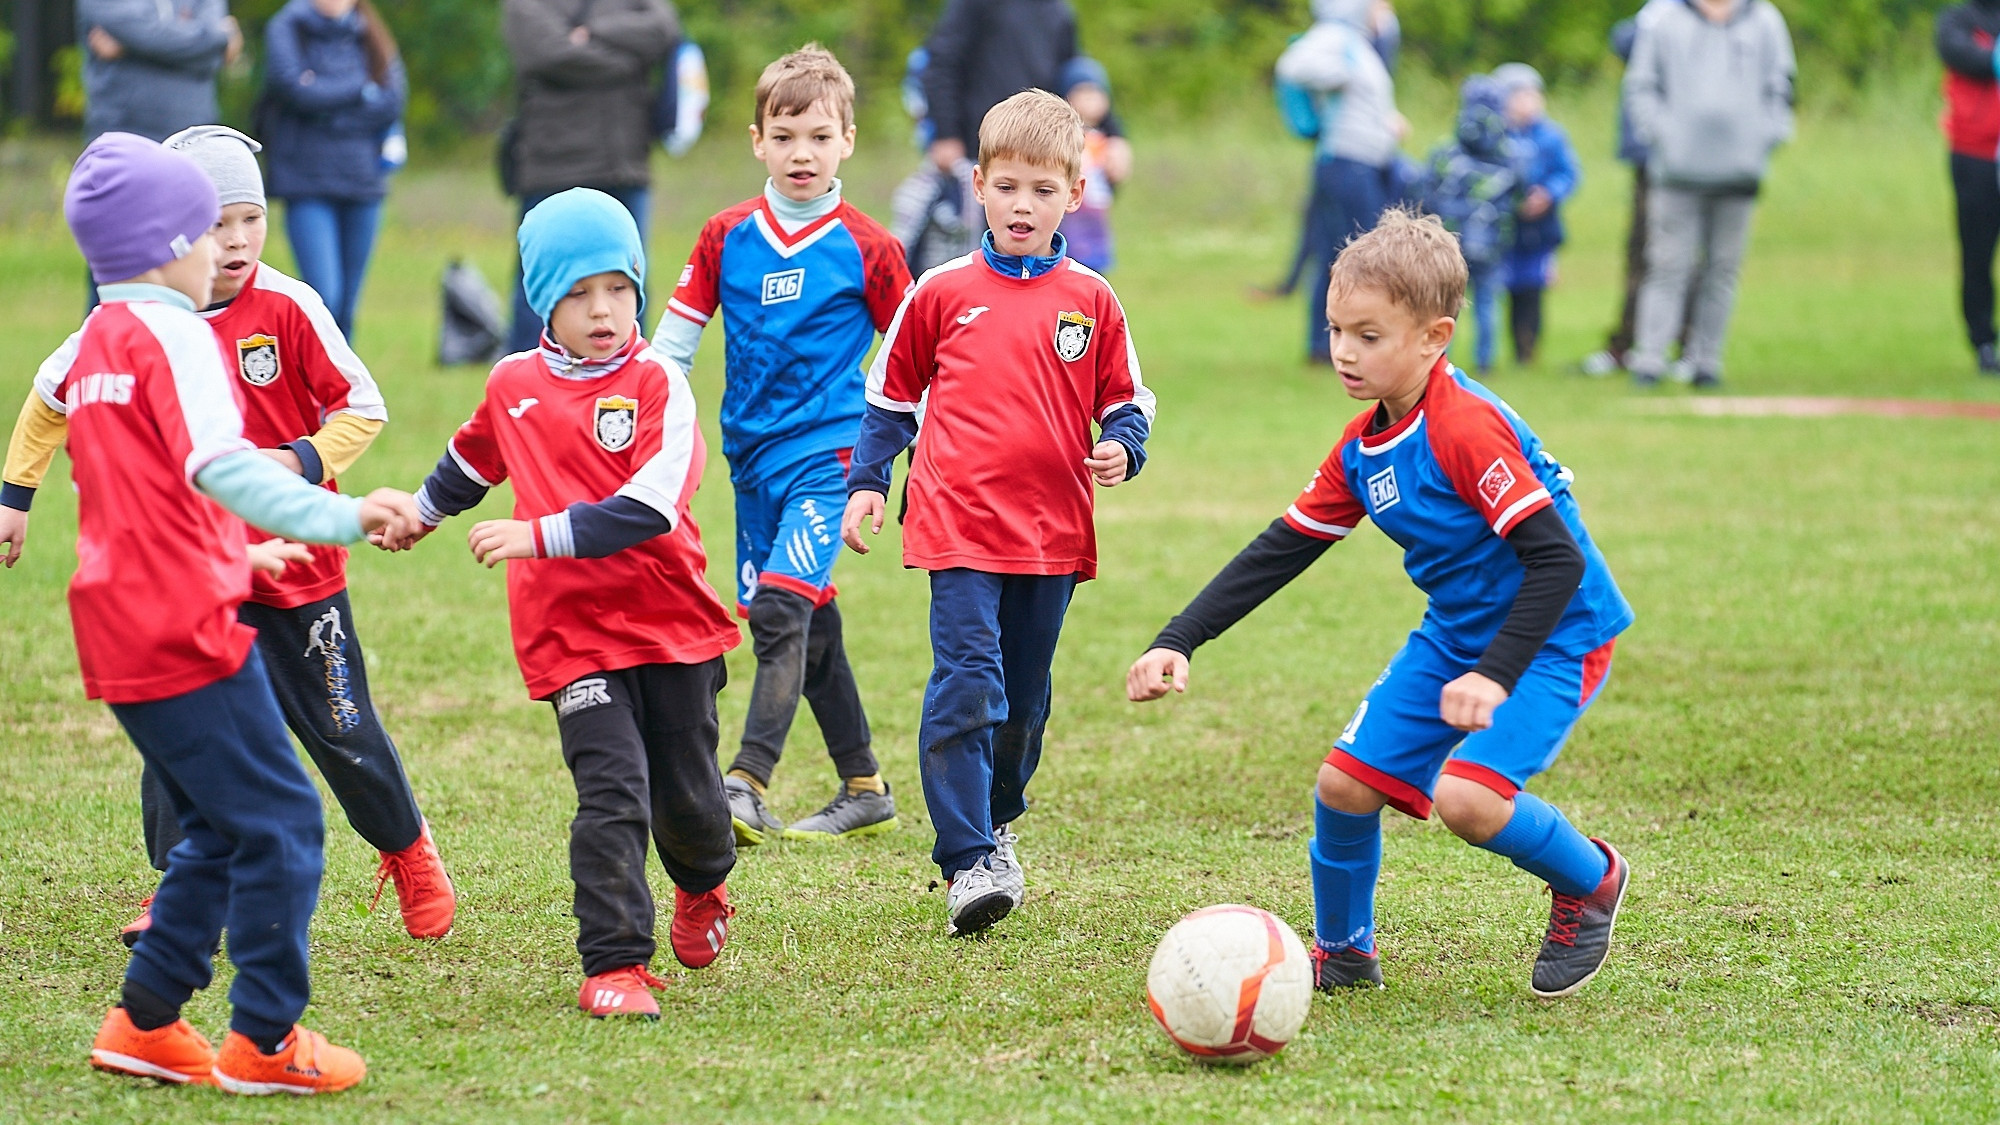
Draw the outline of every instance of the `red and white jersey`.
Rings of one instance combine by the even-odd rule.
[[[1091,478],[1084,464],[1095,443],[1093,425],[1128,403],[1152,417],[1154,398],[1143,382],[1122,307],[1104,277],[1066,257],[1046,273],[1026,279],[1001,275],[976,252],[928,271],[901,306],[870,371],[867,394],[870,404],[887,410],[924,413],[908,485],[908,513],[903,533],[905,566],[928,570],[967,568],[994,573],[1095,576],[1097,564]]]
[[[555,375],[539,351],[503,358],[489,377],[483,401],[450,441],[449,454],[462,472],[486,488],[511,479],[515,498],[514,519],[533,520],[558,513],[578,502],[599,503],[615,495],[636,499],[667,517],[673,530],[601,559],[541,558],[508,561],[509,604],[516,658],[531,696],[543,699],[587,673],[624,669],[649,663],[703,663],[735,647],[741,636],[705,575],[707,558],[688,506],[701,481],[706,455],[691,389],[681,371],[636,335],[628,360],[607,373],[579,379]]]
[[[242,411],[214,332],[193,312],[153,301],[112,301],[94,310],[77,336],[68,367],[50,391],[69,417],[67,443],[79,500],[78,566],[68,590],[73,626],[87,696],[115,703],[141,703],[182,695],[234,674],[245,660],[256,633],[237,621],[237,608],[250,590],[244,523],[195,489],[194,476],[219,456],[256,447],[244,436]]]
[[[367,368],[346,341],[320,297],[308,285],[260,263],[237,298],[224,308],[200,314],[219,337],[225,364],[242,402],[244,436],[260,448],[274,448],[316,433],[335,413],[348,412],[377,422],[388,419],[383,397]],[[280,577],[254,573],[249,600],[277,608],[290,608],[316,601],[345,588],[345,546],[314,544],[309,563],[289,565]],[[35,383],[45,401],[60,412],[65,409],[55,391],[56,383],[73,367],[82,333],[79,329],[43,366]],[[246,533],[253,542],[272,538],[268,533],[250,528]],[[337,492],[337,481],[329,476],[322,486]]]

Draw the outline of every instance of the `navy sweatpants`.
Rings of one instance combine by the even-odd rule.
[[[323,866],[324,827],[319,797],[295,754],[257,649],[252,649],[242,669],[228,678],[179,696],[147,703],[112,705],[113,712],[163,787],[176,814],[183,840],[172,849],[151,906],[152,924],[139,938],[125,977],[177,1008],[212,980],[212,960],[224,929],[229,933],[228,955],[238,971],[230,991],[233,1029],[259,1042],[275,1041],[288,1033],[309,1002],[307,930],[317,902]]]
[[[1074,575],[1045,576],[1009,575],[956,569],[932,572],[931,635],[934,657],[919,734],[921,778],[936,837],[932,858],[947,879],[972,866],[995,849],[994,825],[1011,823],[1026,811],[1025,788],[1038,766],[1052,696],[1051,667],[1066,610],[1077,581]]]

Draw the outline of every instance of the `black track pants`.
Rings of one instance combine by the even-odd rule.
[[[779,759],[802,697],[810,704],[838,773],[842,778],[869,777],[880,771],[871,749],[871,735],[854,676],[844,649],[841,617],[835,601],[816,609],[804,595],[766,585],[754,594],[748,617],[758,665],[741,746],[732,766],[768,784]]]

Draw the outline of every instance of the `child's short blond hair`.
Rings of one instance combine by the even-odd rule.
[[[979,129],[979,165],[985,170],[995,160],[1012,159],[1038,166],[1063,168],[1069,182],[1081,176],[1086,136],[1080,117],[1066,100],[1046,91],[1028,90],[1015,94],[987,112]]]
[[[1468,268],[1457,239],[1435,216],[1424,215],[1412,208],[1392,207],[1384,212],[1373,229],[1352,239],[1336,258],[1331,270],[1330,291],[1339,296],[1364,288],[1383,291],[1393,303],[1411,312],[1422,323],[1441,317],[1457,317],[1464,302],[1468,281]]]
[[[770,63],[761,74],[755,89],[755,122],[761,130],[769,116],[789,116],[801,114],[822,103],[840,118],[844,129],[854,125],[855,86],[851,76],[833,54],[814,41]]]

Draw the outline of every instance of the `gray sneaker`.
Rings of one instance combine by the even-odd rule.
[[[754,788],[742,778],[725,775],[724,785],[736,841],[739,846],[756,846],[764,842],[771,834],[784,832],[787,826],[772,814]]]
[[[894,831],[899,825],[892,793],[875,794],[871,792],[850,793],[844,781],[833,799],[818,812],[799,821],[782,832],[785,839],[818,842],[856,838]]]
[[[1008,892],[1017,907],[1025,902],[1025,876],[1024,867],[1017,857],[1014,846],[1018,841],[1018,836],[1010,831],[1010,825],[995,826],[996,848],[988,860],[994,883]]]
[[[1531,992],[1542,999],[1562,998],[1578,991],[1594,977],[1608,957],[1616,917],[1629,883],[1630,867],[1625,858],[1609,845],[1593,838],[1592,842],[1603,848],[1610,862],[1601,884],[1588,896],[1572,896],[1553,891],[1549,926],[1532,974]]]
[[[947,897],[950,936],[961,936],[985,930],[1000,921],[1018,905],[1018,901],[996,878],[989,857],[981,860],[973,867],[959,872],[949,883]]]

